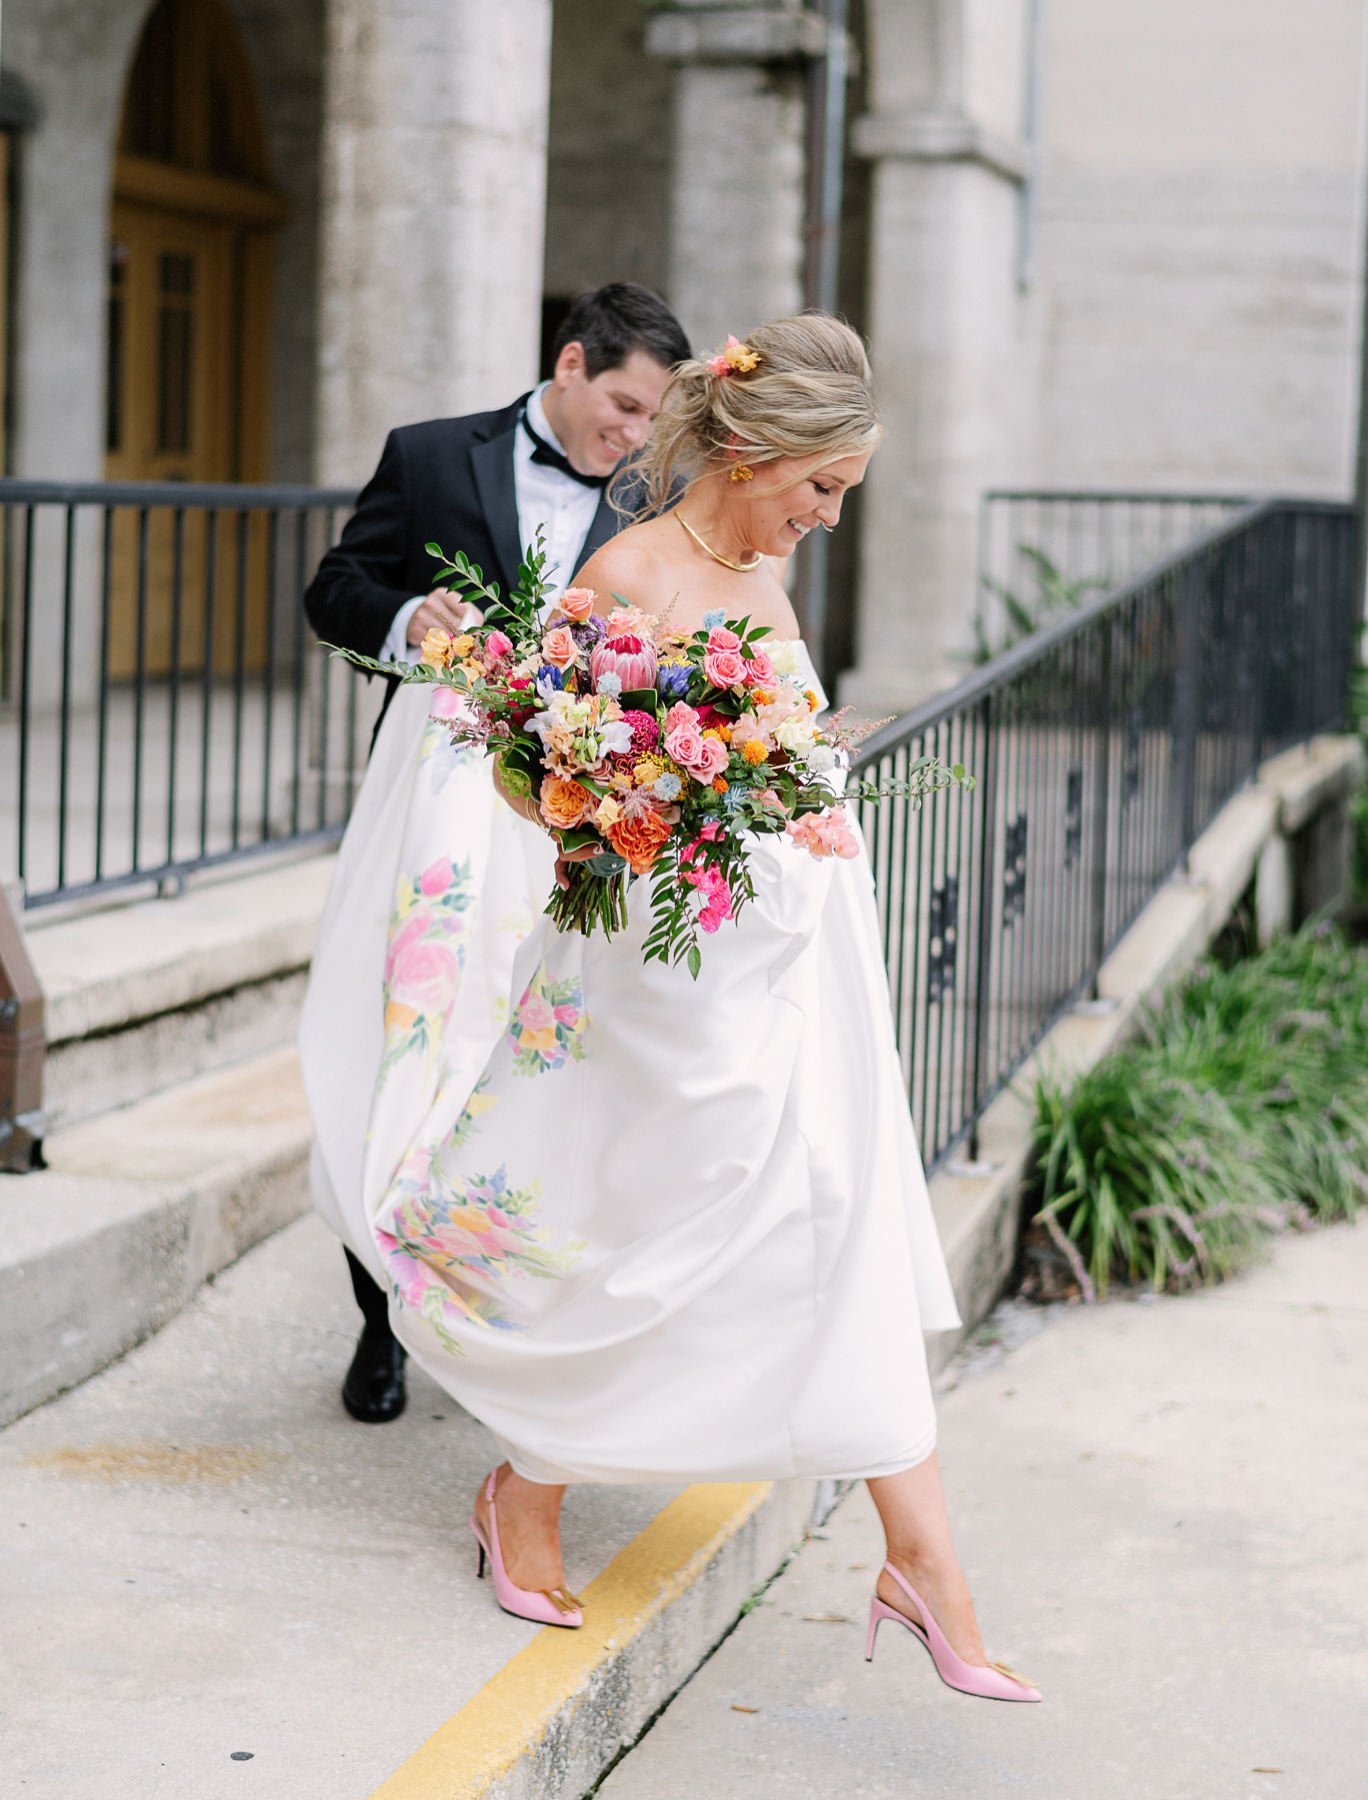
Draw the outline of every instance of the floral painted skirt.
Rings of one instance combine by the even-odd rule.
[[[557,932],[541,913],[553,879],[550,841],[497,798],[484,758],[452,750],[442,720],[423,717],[431,690],[402,688],[388,712],[342,852],[314,963],[300,1046],[314,1123],[313,1190],[318,1209],[391,1295],[391,1324],[414,1358],[497,1438],[516,1470],[533,1480],[623,1482],[873,1475],[912,1466],[932,1450],[936,1430],[921,1333],[959,1323],[907,1112],[880,954],[868,861],[817,862],[781,839],[761,840],[753,860],[757,900],[706,942],[701,979],[640,960],[647,919],[645,883],[634,886],[628,930],[610,942]]]

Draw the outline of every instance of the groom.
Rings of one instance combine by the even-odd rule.
[[[625,522],[606,499],[605,486],[622,459],[646,441],[673,365],[691,356],[690,346],[677,320],[654,293],[633,284],[613,283],[576,300],[556,340],[551,378],[501,410],[405,426],[390,432],[375,473],[362,492],[338,544],[326,553],[303,599],[309,620],[321,639],[384,660],[410,660],[429,627],[458,630],[466,604],[460,595],[431,585],[435,563],[423,547],[434,540],[447,554],[460,550],[506,593],[513,587],[522,555],[540,525],[544,533],[550,598],[570,583],[575,571]],[[397,1417],[405,1405],[404,1352],[389,1330],[386,1296],[349,1249],[345,1252],[364,1325],[341,1393],[346,1411],[361,1422],[382,1423]]]

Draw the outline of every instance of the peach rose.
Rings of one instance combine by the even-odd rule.
[[[634,873],[641,875],[649,873],[656,864],[670,836],[670,827],[658,813],[651,811],[637,818],[621,818],[611,826],[608,836],[612,847],[627,860]]]
[[[569,830],[581,825],[595,800],[591,792],[576,781],[548,775],[542,782],[539,798],[539,812],[546,825],[553,830]]]
[[[573,587],[565,590],[557,604],[559,610],[576,622],[583,622],[592,615],[596,591],[591,589]]]
[[[563,670],[573,665],[578,658],[578,647],[569,628],[561,626],[548,631],[542,641],[541,649],[544,660],[555,668]]]

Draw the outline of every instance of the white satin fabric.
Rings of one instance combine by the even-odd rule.
[[[908,1115],[893,1038],[867,859],[817,862],[781,838],[759,839],[752,860],[757,899],[705,942],[701,979],[641,961],[650,884],[633,884],[628,931],[611,941],[558,933],[541,913],[553,879],[550,841],[499,800],[482,756],[452,750],[443,721],[424,718],[431,690],[407,687],[390,707],[346,837],[321,931],[302,1025],[301,1056],[314,1121],[313,1190],[319,1211],[391,1295],[391,1324],[416,1361],[495,1435],[518,1473],[542,1482],[636,1482],[879,1475],[915,1465],[932,1451],[936,1429],[921,1332],[959,1324]]]

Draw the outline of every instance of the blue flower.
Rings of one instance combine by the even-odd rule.
[[[658,669],[656,685],[662,696],[670,701],[685,698],[693,671],[688,663],[661,663]]]
[[[667,803],[671,803],[678,799],[682,791],[682,784],[680,778],[670,771],[666,771],[656,778],[651,790],[655,797]]]
[[[709,629],[724,625],[727,616],[723,609],[718,608],[707,611],[703,618],[703,625]]]
[[[611,671],[606,671],[595,679],[595,691],[601,695],[616,696],[622,692],[622,681],[619,675]]]
[[[743,784],[731,783],[723,797],[723,803],[726,810],[732,811],[749,795],[749,789]]]
[[[560,690],[564,689],[564,677],[561,670],[549,664],[545,664],[539,669],[536,679],[536,685],[538,689],[544,692],[549,689]]]

